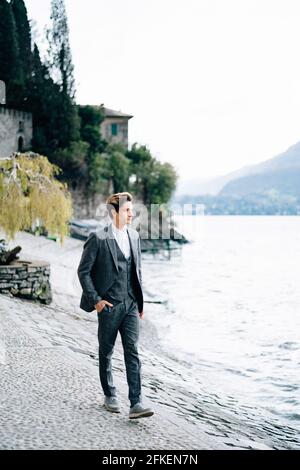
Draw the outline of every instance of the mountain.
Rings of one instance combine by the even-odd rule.
[[[228,196],[241,197],[245,198],[253,194],[262,194],[275,198],[289,196],[294,196],[300,199],[300,168],[289,168],[281,170],[268,171],[247,176],[230,181],[219,193],[218,196]]]
[[[300,141],[284,152],[270,159],[266,160],[261,163],[253,165],[249,165],[237,170],[221,176],[209,179],[199,178],[195,178],[190,180],[179,182],[175,195],[175,198],[185,195],[212,195],[223,194],[223,189],[227,195],[232,191],[236,191],[240,192],[243,185],[247,185],[246,194],[251,189],[251,185],[256,181],[255,186],[258,190],[260,183],[263,189],[266,185],[266,180],[262,185],[263,177],[255,177],[255,175],[265,174],[266,179],[271,178],[272,184],[283,189],[287,186],[282,182],[283,186],[279,185],[280,173],[287,169],[288,171],[281,174],[283,179],[288,178],[294,188],[298,181],[296,176],[292,175],[293,171],[300,169]],[[243,179],[253,175],[253,179]],[[276,174],[273,172],[280,172]]]
[[[218,177],[212,178],[195,178],[190,180],[180,181],[179,182],[176,190],[175,197],[179,197],[183,195],[190,195],[195,196],[205,194],[215,195],[225,186],[227,182],[244,174],[244,168]]]
[[[299,142],[291,147],[285,152],[260,164],[252,166],[251,170],[251,174],[245,175],[230,181],[225,185],[219,193],[219,196],[227,195],[244,197],[250,194],[257,193],[271,195],[284,195],[300,197],[300,142]]]

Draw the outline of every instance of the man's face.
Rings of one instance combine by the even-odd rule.
[[[117,220],[119,224],[123,225],[127,224],[131,224],[133,216],[133,209],[132,202],[130,201],[128,201],[122,205],[119,210],[119,212],[116,216],[116,220]]]

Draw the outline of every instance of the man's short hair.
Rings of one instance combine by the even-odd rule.
[[[116,209],[115,210],[118,214],[119,212],[120,207],[128,201],[132,201],[133,200],[133,196],[128,192],[120,192],[122,193],[117,193],[110,195],[106,201],[106,204],[110,218],[112,218],[112,209]]]

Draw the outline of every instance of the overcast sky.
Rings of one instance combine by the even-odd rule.
[[[179,172],[181,180],[197,177],[204,178],[224,174],[241,167],[268,159],[285,150],[300,139],[300,0],[66,0],[77,89],[77,102],[81,104],[101,104],[134,115],[129,128],[130,143],[137,142],[148,145],[158,160],[171,162]],[[29,17],[35,19],[41,34],[50,14],[50,0],[25,0]]]

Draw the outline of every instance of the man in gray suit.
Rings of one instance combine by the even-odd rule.
[[[103,228],[96,232],[91,232],[85,243],[83,252],[77,272],[83,290],[80,305],[83,310],[90,312],[96,309],[98,317],[99,365],[100,382],[104,393],[104,405],[110,412],[120,412],[119,404],[116,395],[116,389],[113,383],[111,360],[117,335],[120,332],[123,347],[130,403],[129,419],[153,416],[154,411],[142,404],[141,376],[141,364],[138,353],[139,317],[143,319],[143,300],[141,266],[141,247],[139,233],[128,225],[132,222],[132,195],[127,192],[112,194],[106,202],[111,222]]]

